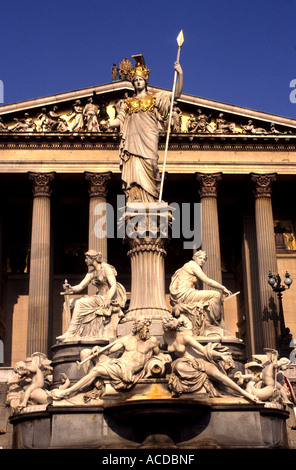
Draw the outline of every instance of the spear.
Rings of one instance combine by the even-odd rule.
[[[124,337],[118,338],[114,341],[101,348],[97,353],[92,353],[88,356],[82,361],[81,362],[77,361],[76,360],[76,364],[79,371],[82,365],[94,357],[99,355],[110,348],[121,340],[130,335],[125,335]]]
[[[177,80],[177,71],[175,71],[174,78],[170,109],[169,120],[167,131],[164,160],[160,192],[159,199],[159,203],[161,202],[162,198],[163,187],[164,181],[165,169],[167,156],[169,140],[170,129],[171,125],[172,113],[174,103],[174,99]],[[177,38],[178,49],[176,62],[179,62],[181,47],[184,41],[183,30],[181,30]]]
[[[70,302],[69,298],[70,292],[70,290],[68,286],[67,288],[68,282],[66,278],[64,282],[65,287],[65,291],[60,293],[60,295],[64,295],[65,311],[65,324],[66,330],[68,329],[71,319]]]

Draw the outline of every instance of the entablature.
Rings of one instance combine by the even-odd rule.
[[[270,134],[252,135],[239,134],[235,135],[231,134],[221,134],[217,135],[204,133],[193,134],[181,133],[170,133],[169,150],[188,151],[196,150],[211,151],[260,151],[267,151],[276,152],[287,151],[292,152],[296,151],[296,135],[291,134],[279,135]],[[76,133],[68,133],[50,132],[44,133],[22,132],[15,132],[11,133],[0,133],[0,149],[64,149],[79,150],[83,149],[92,150],[115,150],[119,149],[120,135],[118,132]],[[163,150],[165,146],[166,134],[162,131],[159,138],[159,151]]]

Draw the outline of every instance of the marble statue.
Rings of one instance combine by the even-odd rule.
[[[151,319],[142,318],[134,322],[132,332],[125,336],[119,338],[106,347],[102,348],[95,346],[89,355],[89,359],[94,359],[95,363],[94,367],[90,369],[88,373],[72,386],[63,390],[59,389],[52,390],[52,397],[55,399],[60,399],[71,396],[84,390],[91,386],[96,381],[110,381],[110,383],[115,390],[128,390],[142,378],[151,373],[149,369],[149,362],[157,358],[162,362],[169,362],[165,356],[170,356],[160,353],[159,341],[155,337],[150,335],[149,330]],[[102,351],[108,349],[110,353],[114,353],[123,352],[119,358],[111,358],[100,353],[101,348]]]
[[[195,133],[196,131],[197,125],[198,127],[198,121],[197,123],[196,119],[193,114],[190,114],[190,115],[186,123],[186,129],[188,133]]]
[[[3,123],[3,119],[4,118],[0,117],[0,131],[1,133],[6,132],[8,132],[8,128],[6,124]]]
[[[168,352],[172,353],[178,357],[172,364],[172,371],[168,385],[174,397],[178,397],[183,393],[189,393],[198,392],[204,387],[209,397],[221,396],[218,391],[214,388],[213,383],[229,388],[235,393],[255,402],[259,399],[253,394],[243,389],[237,384],[227,375],[226,370],[235,367],[230,353],[224,347],[220,353],[218,344],[209,342],[205,347],[194,339],[192,330],[184,323],[182,319],[177,319],[172,316],[163,319],[164,340],[168,348]],[[198,353],[193,355],[192,350]]]
[[[51,361],[42,353],[37,352],[32,354],[32,356],[25,361],[21,361],[15,364],[14,371],[17,376],[9,381],[9,389],[7,397],[7,402],[14,412],[18,412],[30,405],[43,404],[47,405],[50,401],[49,393],[46,388],[46,384],[48,377],[52,372]],[[49,381],[47,385],[49,386]]]
[[[177,106],[177,102],[176,104],[175,102],[172,111],[171,130],[171,132],[176,133],[181,133],[182,131],[181,127],[182,121],[182,113],[181,109]]]
[[[170,295],[170,301],[173,308],[174,317],[184,313],[191,321],[193,330],[195,335],[206,336],[212,335],[225,336],[230,335],[222,317],[222,297],[221,293],[215,290],[199,290],[196,286],[197,282],[201,281],[207,284],[212,288],[221,290],[226,296],[231,295],[231,291],[219,283],[207,277],[202,268],[207,258],[205,251],[199,250],[194,254],[192,259],[174,273],[169,287]]]
[[[243,125],[241,126],[242,130],[243,133],[252,134],[265,134],[269,133],[263,128],[259,128],[255,127],[252,120],[249,120],[247,125]]]
[[[291,404],[291,403],[284,385],[280,383],[278,375],[280,370],[286,370],[291,361],[285,357],[279,358],[278,351],[268,348],[264,348],[265,355],[253,355],[254,360],[244,365],[247,373],[243,375],[241,371],[237,371],[234,375],[240,385],[244,384],[246,381],[246,390],[256,396],[262,401],[279,402],[279,401],[285,404]]]
[[[196,125],[194,131],[194,132],[205,133],[213,133],[213,129],[209,123],[209,122],[211,115],[207,116],[207,115],[203,113],[201,109],[198,109],[198,116],[196,120]]]
[[[222,113],[221,112],[216,120],[216,128],[215,132],[218,133],[226,133],[230,132],[231,133],[235,133],[236,131],[236,124],[233,122],[229,122],[224,119],[224,114]]]
[[[274,123],[270,123],[270,133],[275,134],[283,134],[282,132],[277,129],[276,128]]]
[[[57,112],[59,108],[55,105],[51,111],[49,111],[48,116],[47,125],[50,131],[57,132],[66,132],[68,129],[66,120],[60,116]]]
[[[29,115],[28,113],[24,113],[24,118],[18,119],[20,118],[14,118],[15,124],[10,130],[12,132],[33,132],[36,130],[36,126],[33,120]]]
[[[69,284],[63,286],[67,289],[67,295],[79,293],[92,283],[97,289],[97,293],[94,295],[83,296],[72,300],[71,307],[73,311],[71,321],[67,331],[56,339],[63,342],[74,341],[81,339],[109,339],[108,334],[108,326],[114,315],[117,315],[117,323],[123,315],[123,311],[126,301],[126,292],[124,287],[116,281],[116,271],[114,267],[103,261],[101,253],[90,249],[85,255],[85,259],[87,266],[91,268],[84,278],[78,285],[72,286]]]
[[[42,108],[41,111],[41,112],[37,117],[38,122],[39,120],[39,128],[41,132],[45,132],[49,130],[48,124],[47,123],[48,119],[47,117],[46,108]]]
[[[86,117],[87,123],[87,131],[90,132],[99,132],[98,113],[98,108],[93,102],[93,98],[89,97],[88,102],[85,106],[83,111],[83,115]]]
[[[161,91],[153,93],[148,93],[148,80],[150,72],[145,65],[143,56],[137,56],[137,65],[131,72],[131,78],[134,89],[134,96],[125,99],[115,119],[108,124],[110,128],[120,128],[121,137],[120,150],[120,165],[122,173],[122,179],[123,189],[128,202],[156,202],[159,197],[161,181],[158,168],[158,150],[159,132],[167,118],[170,109],[171,93]],[[176,87],[175,100],[181,96],[183,83],[183,73],[180,65],[177,61],[174,66],[178,76]]]
[[[70,120],[74,119],[74,122],[72,126],[72,132],[79,132],[83,131],[84,127],[84,123],[83,108],[80,100],[76,100],[72,107],[71,111],[70,111],[69,115],[72,115],[74,111],[74,116],[71,117]]]

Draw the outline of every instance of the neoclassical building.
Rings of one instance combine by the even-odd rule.
[[[118,152],[120,141],[120,130],[109,131],[107,121],[115,117],[120,101],[133,94],[133,86],[123,73],[118,78],[116,70],[109,84],[2,106],[0,110],[1,272],[0,338],[3,343],[4,357],[2,366],[9,367],[37,350],[51,356],[51,347],[63,330],[63,298],[60,294],[65,278],[72,284],[80,282],[86,271],[83,254],[89,249],[100,250],[106,260],[116,268],[119,280],[129,293],[131,289],[130,261],[121,236],[99,236],[95,228],[99,217],[97,207],[106,204],[117,209],[118,197],[122,192]],[[289,327],[292,338],[296,337],[296,322],[294,312],[296,292],[294,285],[283,294],[284,325],[281,320],[278,299],[268,282],[269,273],[281,275],[283,281],[287,272],[296,279],[295,205],[294,200],[296,165],[296,120],[217,102],[184,93],[175,104],[165,171],[163,200],[191,210],[193,214],[188,224],[194,232],[194,205],[202,203],[201,247],[209,257],[204,269],[211,278],[221,282],[237,295],[224,302],[224,317],[230,331],[245,342],[248,356],[262,352],[265,347],[278,348],[280,335]],[[173,237],[166,248],[165,275],[167,293],[172,274],[192,257],[192,252],[200,247],[185,248],[184,241],[188,241],[188,230],[180,230],[180,237]],[[166,122],[160,130],[159,168],[162,173],[166,133]],[[114,221],[107,221],[114,227],[118,223],[114,209]],[[153,93],[161,89],[150,85],[148,90]],[[290,344],[291,336],[285,342]]]

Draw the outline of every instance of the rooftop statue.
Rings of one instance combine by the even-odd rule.
[[[87,131],[90,132],[99,132],[98,113],[99,111],[97,106],[93,102],[93,98],[91,97],[86,101],[88,101],[84,108],[83,113],[83,114],[86,118],[87,122]]]
[[[245,364],[246,373],[243,375],[241,371],[237,371],[234,376],[238,384],[242,385],[246,382],[246,390],[256,396],[263,401],[276,402],[282,404],[292,404],[285,386],[280,381],[279,374],[281,370],[286,370],[291,361],[285,357],[279,358],[279,354],[278,351],[270,348],[264,348],[265,355],[253,355],[253,360]]]
[[[63,342],[74,341],[81,339],[109,339],[107,329],[108,325],[112,320],[112,315],[117,314],[118,319],[123,316],[122,308],[126,305],[126,292],[124,287],[116,281],[116,271],[114,267],[102,261],[102,254],[93,250],[89,250],[85,255],[85,259],[87,266],[92,268],[78,285],[72,287],[70,284],[64,285],[66,295],[79,293],[85,289],[90,283],[94,284],[97,289],[97,294],[85,296],[79,298],[73,299],[71,303],[72,315],[71,321],[67,331],[56,339]]]
[[[206,261],[207,256],[205,251],[199,250],[193,255],[193,259],[186,263],[179,269],[175,273],[172,277],[169,289],[170,291],[170,301],[173,308],[173,313],[176,317],[183,313],[190,320],[195,335],[203,336],[201,335],[231,336],[229,333],[222,317],[222,294],[216,290],[199,290],[196,286],[199,281],[204,282],[214,289],[218,289],[226,295],[231,295],[231,293],[226,287],[211,279],[203,272],[202,268]]]
[[[74,122],[72,126],[72,132],[79,132],[83,131],[84,125],[83,107],[80,100],[76,100],[68,114],[69,117],[70,115],[69,121],[73,119],[74,119]]]
[[[120,149],[120,165],[122,172],[123,189],[128,202],[154,202],[158,200],[161,181],[158,168],[158,150],[159,132],[167,118],[170,108],[172,93],[165,91],[149,93],[147,88],[150,71],[146,67],[143,55],[134,56],[137,65],[131,70],[131,80],[134,87],[134,95],[124,100],[116,118],[108,124],[110,128],[120,127],[121,138]],[[175,94],[175,100],[181,96],[183,83],[183,73],[180,64],[176,60],[174,67],[178,75]]]
[[[10,130],[13,132],[25,132],[25,131],[29,132],[33,132],[36,130],[36,126],[32,118],[30,118],[29,114],[25,113],[24,118],[18,119],[20,118],[14,118],[15,123],[12,129]]]

